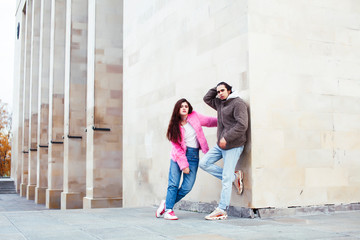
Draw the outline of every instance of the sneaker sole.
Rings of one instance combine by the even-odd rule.
[[[227,216],[220,216],[219,217],[207,218],[204,219],[208,220],[223,220],[227,219]]]
[[[243,180],[242,182],[243,178],[243,173],[244,172],[240,171],[240,179],[237,179],[239,186],[238,188],[237,186],[237,192],[240,196],[243,192]]]
[[[156,218],[160,218],[164,213],[159,213],[158,215],[157,211],[155,214]]]
[[[178,220],[178,218],[173,219],[165,218],[163,219],[168,220]]]
[[[165,212],[165,200],[164,202],[160,202],[162,203],[160,204],[162,208],[161,212],[159,209],[160,209],[160,205],[159,207],[155,213],[156,218],[158,218],[162,216]]]

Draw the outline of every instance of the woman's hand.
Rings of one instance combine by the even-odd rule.
[[[187,168],[185,168],[182,170],[184,174],[189,174],[190,172],[190,170],[188,166]]]

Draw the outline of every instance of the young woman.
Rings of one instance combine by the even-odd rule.
[[[190,103],[186,99],[182,98],[176,102],[169,124],[167,132],[167,137],[172,144],[171,157],[168,184],[166,200],[162,200],[159,207],[156,212],[156,217],[164,216],[165,219],[170,220],[176,220],[178,219],[173,210],[173,206],[191,191],[195,181],[199,162],[199,149],[201,149],[203,153],[207,153],[209,149],[207,142],[202,129],[202,126],[213,127],[217,127],[217,118],[204,116],[194,111]],[[179,188],[182,172],[183,174],[183,180],[180,188]]]

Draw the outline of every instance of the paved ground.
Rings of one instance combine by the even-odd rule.
[[[360,211],[350,211],[308,216],[295,216],[261,219],[248,219],[231,217],[227,220],[221,221],[204,221],[205,214],[176,210],[179,221],[168,221],[161,218],[156,219],[154,215],[155,207],[137,208],[123,208],[80,210],[47,210],[43,205],[39,205],[20,197],[16,194],[0,194],[0,240],[22,240],[26,239],[43,240],[55,239],[60,240],[82,239],[86,240],[135,239],[181,239],[185,240],[192,239],[202,240],[217,239],[221,240],[230,239],[351,239],[360,239]]]

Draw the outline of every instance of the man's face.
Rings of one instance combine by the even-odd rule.
[[[226,100],[227,98],[230,94],[230,90],[227,90],[224,85],[220,85],[217,87],[217,91],[218,97],[222,100]]]

